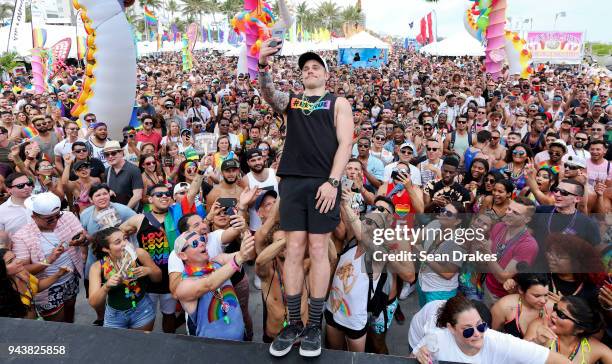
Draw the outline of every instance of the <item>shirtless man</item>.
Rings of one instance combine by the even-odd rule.
[[[206,199],[206,210],[211,211],[212,206],[218,198],[234,198],[239,201],[242,189],[238,184],[240,172],[238,160],[233,159],[229,159],[222,162],[221,169],[222,178],[219,184],[215,186],[207,196]],[[240,212],[244,215],[246,208],[245,206]]]
[[[483,153],[489,157],[489,165],[495,165],[499,162],[503,161],[506,155],[506,148],[500,144],[500,140],[501,136],[499,130],[492,130],[491,133],[491,138],[488,144],[483,147]]]

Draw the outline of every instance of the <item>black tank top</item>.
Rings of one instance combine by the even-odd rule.
[[[170,293],[169,286],[168,261],[170,250],[169,244],[164,230],[151,225],[147,217],[145,216],[137,233],[137,239],[140,247],[148,252],[154,262],[162,271],[162,280],[159,282],[150,282],[147,288],[147,292],[162,294]]]
[[[290,93],[290,100],[287,112],[287,130],[286,139],[277,175],[282,176],[292,176],[328,178],[331,171],[338,144],[334,122],[334,112],[336,97],[328,92],[321,98],[316,96],[312,97],[307,97]]]

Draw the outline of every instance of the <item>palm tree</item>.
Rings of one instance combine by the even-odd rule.
[[[228,22],[232,19],[234,15],[242,10],[244,1],[242,0],[225,0],[220,6],[219,11],[225,15],[227,19]]]
[[[320,4],[317,10],[317,15],[322,21],[324,25],[327,29],[331,31],[337,28],[339,24],[340,20],[340,9],[334,2],[330,0],[326,0]]]
[[[171,13],[170,18],[170,19],[174,19],[174,15],[179,9],[179,7],[176,1],[174,0],[169,0],[168,4],[167,2],[166,10]]]
[[[343,23],[349,23],[363,25],[365,22],[365,15],[355,6],[351,6],[349,5],[342,10],[340,17]]]
[[[202,16],[204,12],[205,12],[207,8],[207,4],[202,0],[183,0],[183,4],[181,7],[181,11],[185,16],[192,15],[196,15],[199,17],[200,25],[202,22]]]
[[[0,4],[0,20],[5,20],[11,18],[13,14],[14,8],[14,6],[10,4],[6,3],[2,4]]]
[[[140,0],[142,6],[147,6],[147,8],[152,9],[158,9],[163,7],[162,5],[162,1],[160,0]]]
[[[0,73],[10,73],[16,68],[20,66],[23,62],[19,60],[20,56],[15,52],[5,52],[0,57]]]

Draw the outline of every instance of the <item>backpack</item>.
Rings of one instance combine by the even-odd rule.
[[[387,307],[389,303],[389,294],[384,292],[383,289],[388,277],[388,273],[381,273],[381,274],[375,289],[373,286],[374,279],[373,281],[372,261],[369,259],[365,259],[366,263],[366,268],[369,280],[368,296],[369,296],[367,307],[367,312],[371,314],[373,318],[377,318],[383,312],[384,324],[384,331],[386,333],[389,319],[387,311]]]

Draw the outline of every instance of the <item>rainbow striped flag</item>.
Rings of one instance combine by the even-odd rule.
[[[33,48],[42,48],[46,42],[47,34],[46,30],[41,28],[36,28],[32,30],[33,40]]]
[[[158,20],[154,13],[145,6],[144,7],[144,14],[145,20],[148,25],[156,25]]]
[[[38,135],[38,131],[34,128],[29,126],[27,126],[23,128],[23,132],[26,138],[26,139],[30,139]]]

